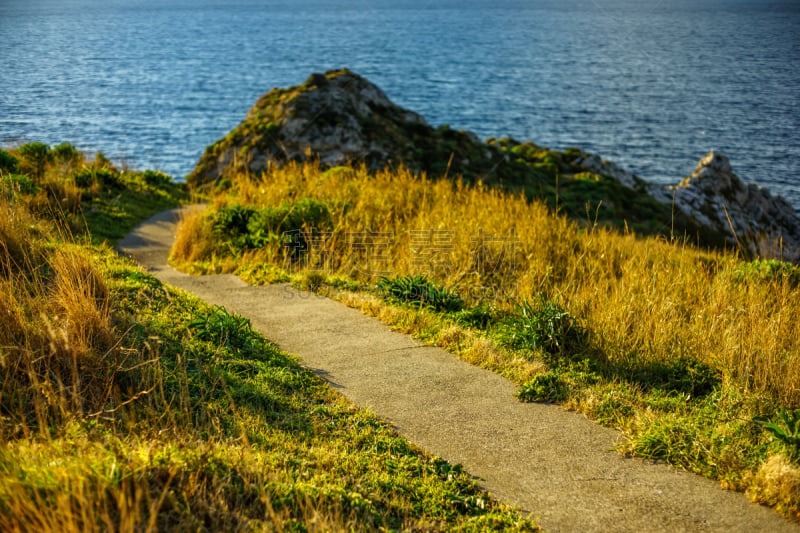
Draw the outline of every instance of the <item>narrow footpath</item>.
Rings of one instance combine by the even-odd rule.
[[[255,329],[294,355],[346,397],[392,423],[402,435],[430,453],[464,466],[494,497],[532,513],[546,531],[588,532],[649,531],[800,532],[800,527],[778,516],[773,510],[751,503],[743,494],[722,490],[716,482],[663,465],[620,456],[613,448],[620,435],[577,414],[553,405],[519,403],[514,397],[515,387],[503,377],[469,364],[440,349],[426,346],[340,303],[282,285],[254,287],[231,275],[188,276],[166,265],[172,243],[178,209],[156,215],[137,228],[118,245],[121,252],[134,258],[161,280],[250,319]]]

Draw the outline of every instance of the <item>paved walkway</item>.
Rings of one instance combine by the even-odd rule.
[[[400,433],[427,451],[464,466],[495,497],[533,513],[546,531],[653,531],[800,532],[800,526],[788,522],[769,509],[750,503],[744,495],[720,489],[717,483],[664,465],[622,457],[612,449],[620,434],[557,406],[520,403],[514,399],[515,386],[500,376],[471,365],[438,348],[427,347],[342,304],[281,285],[250,287],[233,275],[187,276],[167,266],[167,256],[174,238],[175,210],[152,217],[122,241],[118,247],[152,271],[159,279],[251,319],[255,328],[283,349],[300,357],[303,363],[328,380],[330,384],[361,407],[367,407],[396,426]]]

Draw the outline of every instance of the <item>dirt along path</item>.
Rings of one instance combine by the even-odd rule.
[[[519,403],[514,397],[515,387],[505,379],[489,371],[471,365],[438,348],[424,346],[406,335],[391,331],[387,326],[339,303],[283,285],[249,286],[233,275],[188,276],[167,265],[178,209],[156,215],[137,228],[118,245],[122,252],[135,258],[163,281],[251,319],[254,328],[292,354],[360,407],[367,407],[393,424],[401,434],[427,451],[454,463],[460,463],[495,497],[534,514],[546,531],[652,531],[799,532],[800,526],[788,522],[769,509],[753,504],[742,494],[722,490],[717,483],[664,465],[620,456],[613,448],[620,435],[581,416],[553,405]]]

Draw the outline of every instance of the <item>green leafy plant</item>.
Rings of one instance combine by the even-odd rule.
[[[793,286],[800,285],[800,267],[787,262],[771,259],[767,260],[756,260],[739,264],[733,272],[733,279],[738,282],[757,281],[786,280]]]
[[[566,384],[558,373],[554,372],[547,372],[536,376],[530,381],[522,386],[517,393],[517,398],[522,401],[527,402],[557,402],[565,400],[567,395],[567,388]]]
[[[795,461],[800,460],[800,409],[792,410],[794,411],[781,409],[778,413],[779,420],[783,424],[773,422],[767,417],[755,417],[753,421],[768,431],[779,441],[784,444],[791,458]]]
[[[235,349],[249,348],[248,341],[253,334],[252,326],[249,319],[228,312],[224,307],[215,306],[193,320],[189,324],[189,328],[193,330],[197,339],[214,342],[220,345]]]
[[[463,306],[463,300],[454,292],[435,284],[422,275],[413,276],[397,276],[393,278],[384,277],[377,283],[377,287],[386,298],[405,302],[418,304],[423,307],[427,307],[437,311],[459,311]]]
[[[504,330],[501,335],[501,339],[507,346],[518,349],[537,348],[550,355],[564,355],[581,348],[583,344],[585,333],[576,323],[575,319],[559,305],[540,294],[538,300],[534,302],[527,301],[517,304],[515,314],[506,322]]]

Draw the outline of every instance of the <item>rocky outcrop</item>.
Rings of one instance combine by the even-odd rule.
[[[708,232],[721,237],[725,245],[732,248],[743,248],[748,255],[765,258],[776,258],[796,262],[800,259],[800,219],[792,206],[782,196],[773,196],[767,189],[752,183],[746,184],[734,173],[727,156],[712,151],[701,159],[693,173],[674,186],[661,186],[645,181],[626,170],[593,154],[584,154],[577,163],[595,172],[612,178],[621,184],[646,194],[659,202],[670,205]]]
[[[395,105],[377,86],[347,69],[312,75],[301,85],[284,89],[275,88],[259,98],[238,127],[207,148],[186,181],[195,187],[215,183],[239,172],[258,174],[271,166],[293,161],[317,160],[323,167],[353,163],[376,169],[399,165],[437,177],[442,175],[459,176],[468,181],[479,181],[536,197],[565,214],[587,224],[587,213],[591,213],[591,223],[629,229],[641,234],[686,235],[704,245],[737,247],[756,256],[800,260],[800,220],[788,202],[755,185],[746,185],[733,172],[726,157],[713,152],[704,157],[693,173],[673,188],[649,183],[619,166],[574,148],[561,152],[509,139],[489,139],[484,143],[472,132],[453,130],[447,126],[431,127],[421,115]]]
[[[702,158],[693,172],[677,185],[663,189],[670,197],[667,201],[674,201],[674,206],[686,215],[695,219],[702,225],[727,235],[727,240],[730,245],[743,247],[753,255],[770,258],[780,258],[795,262],[800,258],[800,219],[792,206],[782,196],[774,196],[765,188],[752,183],[746,184],[734,173],[727,156],[712,151]]]
[[[312,75],[304,84],[286,89],[275,88],[260,98],[247,114],[243,122],[222,139],[208,147],[187,180],[192,186],[215,181],[227,172],[246,170],[257,174],[271,164],[318,159],[324,167],[348,163],[365,163],[373,169],[401,163],[415,170],[469,172],[477,168],[489,168],[501,155],[499,150],[491,149],[470,132],[452,130],[447,127],[433,128],[418,114],[393,104],[379,87],[347,69]]]

